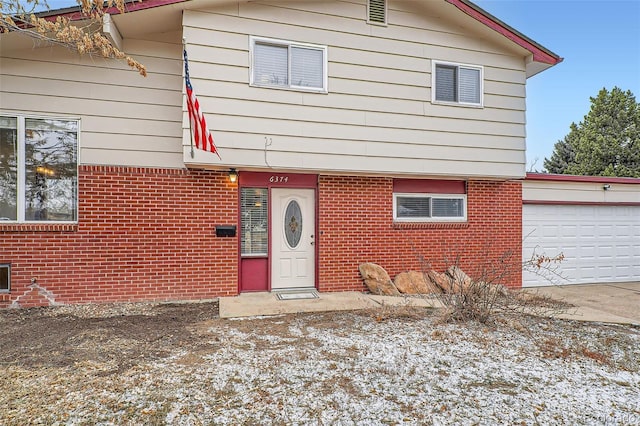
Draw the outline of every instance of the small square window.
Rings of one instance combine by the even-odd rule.
[[[454,103],[456,104],[482,106],[483,76],[483,67],[434,62],[433,73],[434,75],[433,79],[432,98],[433,102]]]
[[[0,292],[9,292],[10,290],[10,265],[8,264],[0,264]]]
[[[279,40],[251,37],[250,41],[251,55],[251,67],[250,84],[255,86],[325,92],[327,91],[327,51],[326,46],[312,45]]]

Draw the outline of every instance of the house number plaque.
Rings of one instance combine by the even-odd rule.
[[[269,179],[269,182],[272,183],[284,183],[288,182],[289,178],[288,176],[285,176],[271,175]]]

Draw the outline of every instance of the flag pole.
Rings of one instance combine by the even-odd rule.
[[[191,115],[192,114],[188,113],[189,116],[188,120],[189,124],[190,142],[190,153],[192,160],[194,157],[193,133],[193,131],[191,123]],[[186,66],[187,57],[186,48],[186,38],[182,37],[183,51],[183,60],[185,64],[185,88],[186,86],[186,79],[188,78],[187,73],[188,72]],[[187,100],[187,106],[189,109],[189,103]],[[188,92],[187,95],[188,97]]]

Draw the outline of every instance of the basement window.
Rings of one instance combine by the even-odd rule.
[[[9,292],[10,290],[10,265],[8,264],[0,264],[0,292]]]
[[[369,0],[367,9],[368,15],[368,23],[376,24],[387,25],[387,9],[386,0]]]
[[[466,196],[462,195],[422,194],[394,194],[394,220],[399,221],[421,222],[422,221],[462,221],[466,220]]]
[[[467,206],[466,185],[464,181],[425,180],[417,179],[395,179],[394,183],[393,202],[393,219],[397,222],[465,222],[467,218]]]

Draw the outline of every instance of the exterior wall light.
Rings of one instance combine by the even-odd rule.
[[[603,186],[603,190],[606,191],[610,189],[611,187],[611,185],[609,184],[604,184]]]
[[[232,183],[236,183],[238,178],[238,173],[235,168],[231,168],[228,175],[229,177],[229,181]]]

